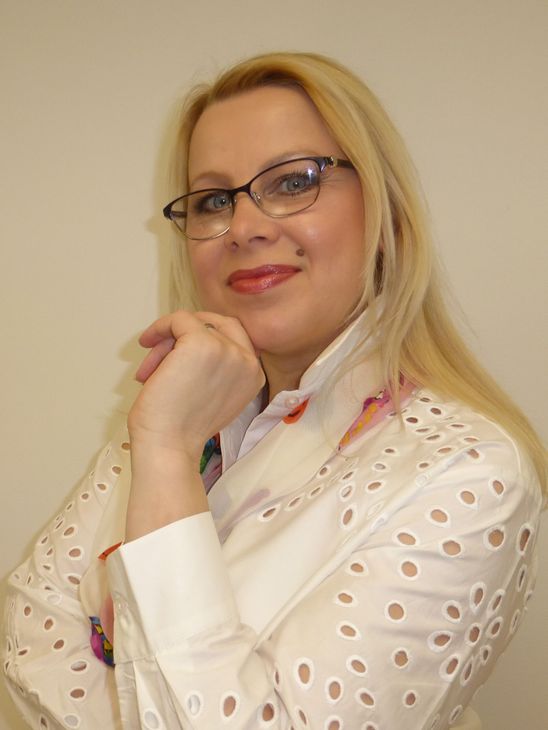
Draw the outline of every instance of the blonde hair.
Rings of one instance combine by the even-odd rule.
[[[189,146],[193,130],[203,111],[213,103],[259,87],[270,85],[285,85],[302,89],[312,101],[338,144],[355,167],[361,181],[365,210],[363,293],[354,313],[367,305],[381,335],[377,338],[386,383],[390,384],[397,404],[400,373],[409,380],[467,404],[497,423],[517,440],[529,456],[539,476],[542,487],[546,491],[546,461],[544,448],[524,415],[479,364],[466,346],[450,318],[444,300],[424,203],[415,171],[402,139],[376,97],[358,77],[334,61],[318,54],[285,52],[258,55],[229,68],[211,84],[197,86],[187,97],[182,113],[174,157],[173,181],[179,196],[187,190],[186,170]],[[172,252],[172,302],[175,307],[199,308],[185,247],[178,241]]]

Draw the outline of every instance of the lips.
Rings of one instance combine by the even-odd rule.
[[[296,274],[301,270],[298,267],[280,264],[266,265],[252,269],[247,269],[237,270],[231,273],[227,281],[228,285],[234,290],[240,293],[259,293],[280,284]]]

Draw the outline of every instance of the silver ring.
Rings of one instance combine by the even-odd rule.
[[[204,325],[206,328],[215,330],[216,328],[213,324],[209,322],[205,322]]]

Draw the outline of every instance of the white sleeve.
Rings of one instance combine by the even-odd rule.
[[[211,512],[205,512],[176,522],[122,546],[109,557],[107,565],[115,612],[114,640],[117,685],[124,728],[216,728],[222,717],[235,728],[260,727],[255,721],[258,706],[277,702],[263,659],[252,649],[257,637],[253,631],[241,623]]]
[[[90,621],[79,598],[80,579],[90,564],[97,559],[92,549],[98,525],[120,473],[128,462],[128,438],[121,435],[100,453],[93,472],[77,487],[66,506],[41,533],[30,557],[9,576],[5,618],[6,640],[3,659],[3,666],[11,696],[29,725],[40,730],[63,728],[121,728],[113,670],[97,658],[90,647]]]
[[[532,589],[536,564],[534,549],[540,504],[538,489],[525,484],[513,448],[506,443],[485,442],[463,451],[427,480],[358,543],[354,552],[301,601],[259,646],[255,632],[241,622],[210,513],[184,519],[122,547],[108,561],[109,580],[114,597],[116,678],[124,728],[207,730],[224,727],[236,729],[379,730],[441,730],[457,723],[477,687],[482,684],[521,620]]]

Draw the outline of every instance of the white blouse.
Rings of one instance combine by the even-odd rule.
[[[480,727],[467,705],[518,627],[532,592],[536,570],[535,543],[542,497],[533,470],[512,439],[496,425],[469,408],[422,390],[410,394],[401,419],[392,412],[339,448],[340,439],[360,413],[364,399],[379,390],[380,382],[375,357],[334,379],[336,368],[359,341],[361,324],[359,319],[316,360],[303,377],[298,391],[279,394],[262,414],[253,403],[221,435],[224,471],[207,493],[211,511],[185,518],[118,548],[104,561],[97,556],[124,538],[125,513],[130,485],[129,439],[124,431],[100,454],[95,468],[42,533],[30,558],[10,576],[6,626],[8,635],[4,666],[13,699],[32,728],[187,730],[422,730]],[[90,616],[96,616],[110,591],[114,602],[114,669],[97,659],[90,646]],[[297,408],[301,417],[286,417]]]

